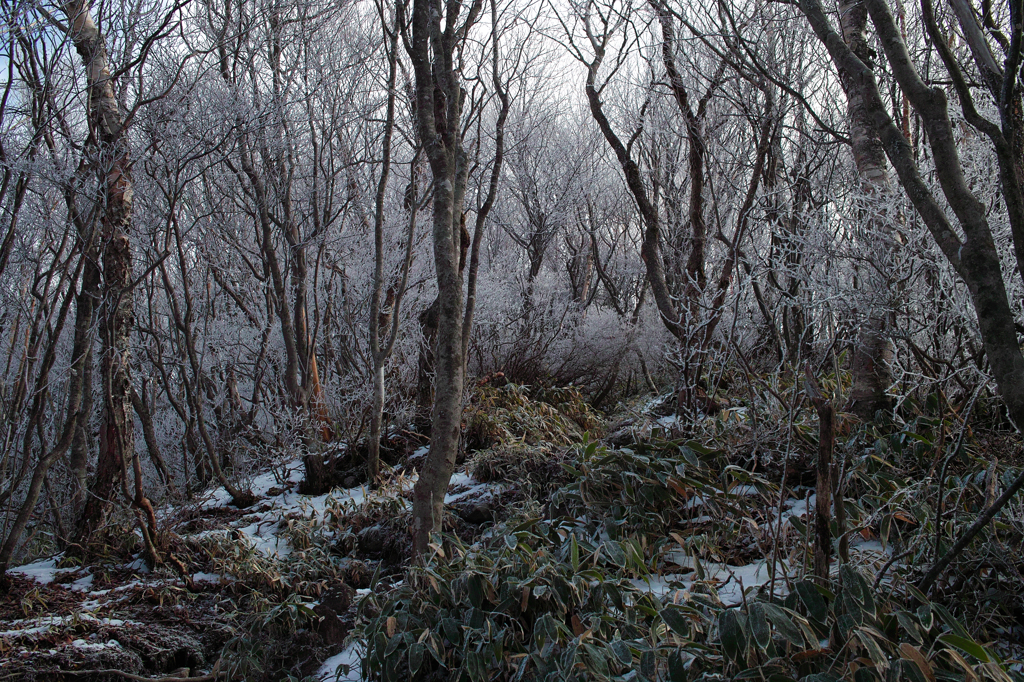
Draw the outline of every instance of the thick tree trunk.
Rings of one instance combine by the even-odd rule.
[[[1024,363],[993,237],[987,219],[985,206],[973,193],[964,176],[957,146],[957,137],[948,115],[946,96],[941,88],[928,86],[918,75],[892,16],[883,0],[864,0],[894,75],[921,119],[935,162],[935,173],[949,206],[963,230],[964,240],[960,238],[920,173],[910,145],[887,112],[870,69],[849,49],[843,40],[832,28],[818,0],[800,0],[799,6],[839,69],[845,72],[865,102],[873,124],[908,196],[945,256],[968,287],[976,313],[987,359],[1010,417],[1018,426],[1024,425]]]
[[[460,441],[464,371],[462,335],[463,312],[462,279],[458,264],[458,252],[456,245],[455,194],[448,185],[436,185],[434,196],[435,267],[438,277],[438,326],[434,378],[434,398],[431,413],[431,443],[429,452],[413,491],[413,538],[414,552],[419,555],[426,551],[430,533],[440,530],[443,514],[444,497],[454,468]]]
[[[886,392],[892,381],[892,349],[888,332],[890,289],[893,283],[883,273],[891,272],[886,261],[865,269],[860,280],[863,291],[861,301],[864,306],[851,360],[853,386],[847,409],[866,421],[871,420],[878,411],[888,409],[892,404]],[[868,102],[844,73],[844,88],[847,94],[850,133],[854,158],[867,204],[861,211],[861,219],[865,224],[867,241],[861,244],[865,251],[887,260],[895,243],[889,236],[894,233],[890,210],[887,206],[894,192],[885,169],[885,157],[880,138],[872,123]],[[865,64],[871,63],[866,31],[867,11],[861,0],[844,0],[839,7],[842,35],[848,47]]]
[[[464,376],[465,372],[463,330],[463,281],[462,270],[468,241],[462,215],[469,170],[469,159],[463,147],[462,111],[467,93],[461,86],[459,71],[455,60],[469,29],[479,17],[483,2],[476,2],[463,13],[459,3],[444,5],[437,0],[414,0],[411,24],[412,34],[408,47],[415,75],[416,124],[433,176],[433,238],[435,271],[438,287],[438,324],[434,378],[434,397],[431,415],[431,446],[413,491],[413,552],[420,556],[427,550],[430,534],[441,529],[444,497],[454,468],[460,440]]]
[[[132,290],[132,256],[129,238],[132,221],[132,187],[127,142],[123,134],[121,117],[108,66],[105,45],[85,2],[73,1],[64,6],[71,28],[71,37],[85,67],[90,97],[90,135],[102,184],[103,204],[99,234],[103,276],[99,314],[101,346],[100,368],[103,397],[103,412],[96,474],[76,534],[76,543],[80,548],[90,544],[95,534],[105,523],[113,497],[124,480],[125,464],[134,453],[134,437],[129,370],[131,355],[130,335],[134,322],[134,296]]]
[[[414,422],[417,432],[429,436],[431,429],[431,412],[434,394],[434,375],[435,369],[434,362],[439,321],[439,299],[435,299],[430,306],[419,314],[418,319],[423,339],[419,350],[417,370],[416,407]]]
[[[73,508],[77,514],[83,508],[88,484],[87,469],[92,438],[89,431],[93,408],[93,352],[94,340],[92,328],[95,319],[96,303],[99,297],[101,274],[98,265],[98,251],[95,247],[96,239],[92,229],[89,234],[82,234],[85,263],[83,268],[82,283],[76,302],[75,351],[84,353],[80,360],[82,393],[77,421],[69,459],[75,482]]]

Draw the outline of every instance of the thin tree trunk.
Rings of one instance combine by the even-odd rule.
[[[829,564],[831,552],[832,488],[831,474],[834,443],[834,413],[831,400],[822,394],[808,363],[805,367],[805,383],[807,394],[814,405],[819,419],[819,434],[818,457],[816,471],[816,495],[814,556],[815,574],[821,583],[827,585],[829,580]]]
[[[388,75],[386,116],[383,143],[383,163],[375,197],[374,228],[375,258],[370,310],[369,339],[373,375],[370,429],[368,438],[367,475],[371,484],[376,483],[380,476],[380,444],[383,426],[385,363],[393,347],[393,342],[382,348],[381,337],[396,330],[400,320],[394,311],[397,294],[391,294],[390,324],[381,325],[384,312],[381,308],[384,285],[384,202],[391,165],[392,140],[394,129],[399,30],[404,17],[404,2],[396,2],[394,24],[391,30],[383,29],[387,37]],[[415,215],[415,180],[413,180],[413,195],[409,208],[412,215],[407,254],[411,254]],[[405,277],[412,260],[407,256],[403,270],[403,294]],[[381,22],[386,21],[382,2],[380,8]]]
[[[135,412],[138,416],[143,427],[143,434],[150,457],[163,483],[173,488],[173,484],[160,450],[154,427],[150,410],[138,392],[132,389],[131,394],[131,399]]]

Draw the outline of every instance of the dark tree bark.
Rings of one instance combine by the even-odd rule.
[[[821,583],[827,585],[829,580],[829,565],[831,553],[832,487],[832,465],[834,445],[834,410],[830,399],[823,395],[813,375],[809,363],[805,368],[805,385],[807,394],[814,406],[819,420],[819,433],[818,456],[816,468],[816,493],[814,558],[815,574]],[[841,504],[841,500],[837,499],[835,504]]]
[[[132,290],[132,256],[129,236],[132,224],[132,187],[127,143],[122,126],[122,117],[111,79],[104,41],[91,15],[90,7],[83,1],[71,1],[64,6],[73,41],[85,68],[90,97],[90,140],[95,156],[96,170],[100,175],[103,208],[99,220],[99,237],[102,267],[102,283],[99,313],[101,348],[100,364],[103,408],[96,473],[76,534],[76,546],[87,547],[105,524],[109,510],[118,489],[124,481],[126,464],[134,454],[134,427],[129,370],[131,357],[130,335],[134,324],[134,296]]]
[[[466,8],[459,3],[443,3],[438,0],[414,0],[411,22],[411,39],[408,46],[415,76],[416,126],[433,175],[432,216],[435,271],[438,285],[438,326],[434,368],[434,396],[431,414],[431,446],[413,491],[413,551],[420,556],[427,550],[430,534],[441,528],[444,498],[455,464],[461,432],[462,398],[465,373],[465,333],[471,320],[464,318],[463,291],[463,272],[468,244],[463,211],[470,161],[463,145],[462,113],[466,98],[456,60],[469,31],[481,14],[483,0],[476,0]],[[492,23],[496,13],[492,2]]]

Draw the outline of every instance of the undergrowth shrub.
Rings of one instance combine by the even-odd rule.
[[[740,527],[739,520],[750,515],[750,505],[740,504],[745,497],[771,493],[777,489],[773,484],[739,467],[729,464],[725,451],[705,447],[698,442],[656,439],[613,451],[595,441],[583,443],[575,463],[562,465],[573,477],[573,481],[553,494],[552,504],[562,515],[590,519],[613,539],[629,536],[645,536],[651,539],[664,539],[673,530],[688,530],[701,523],[708,531],[719,531],[726,536],[734,536]]]
[[[921,411],[904,423],[888,429],[872,425],[853,435],[845,446],[845,506],[851,519],[849,529],[877,537],[883,546],[899,557],[893,568],[899,579],[914,582],[935,562],[1017,476],[1021,466],[1019,445],[1001,451],[986,445],[979,434],[951,416]],[[931,595],[947,604],[953,613],[971,624],[971,631],[983,636],[996,635],[1013,640],[1012,629],[1024,624],[1024,579],[1019,548],[1024,544],[1024,507],[1012,504],[1003,509],[954,562],[935,586]],[[936,407],[934,399],[919,407]]]
[[[369,680],[534,681],[635,680],[639,682],[686,682],[718,679],[823,682],[936,682],[1020,682],[1024,680],[989,648],[977,642],[945,608],[912,591],[901,599],[879,592],[860,572],[845,564],[836,583],[823,587],[806,580],[795,582],[785,598],[748,591],[741,608],[725,608],[712,591],[695,582],[689,589],[647,590],[633,577],[647,572],[636,541],[596,540],[579,527],[531,519],[497,534],[487,542],[467,547],[451,536],[439,536],[423,566],[411,567],[406,582],[384,595],[370,594],[361,601],[357,635],[368,644],[361,671]]]
[[[467,450],[485,449],[494,445],[521,442],[530,445],[545,443],[557,446],[567,446],[580,442],[585,432],[600,428],[602,422],[577,390],[571,387],[532,389],[526,386],[509,383],[503,386],[485,385],[477,388],[465,412]]]
[[[567,448],[542,444],[533,446],[520,442],[512,442],[499,445],[473,453],[466,461],[467,473],[475,480],[485,483],[498,481],[514,483],[524,493],[535,499],[547,499],[551,492],[571,480],[571,474],[562,466],[573,457]]]

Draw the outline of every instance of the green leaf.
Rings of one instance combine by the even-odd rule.
[[[640,674],[649,679],[654,679],[657,671],[657,657],[653,651],[648,650],[643,652],[640,659]]]
[[[484,654],[476,652],[468,652],[466,655],[466,668],[472,682],[489,682],[489,678],[486,659]]]
[[[687,668],[688,661],[684,661],[682,652],[681,650],[670,655],[668,661],[668,669],[671,682],[689,682],[689,676]]]
[[[561,657],[560,663],[563,670],[570,670],[574,667],[579,646],[577,640],[573,640],[567,646]]]
[[[426,652],[424,645],[417,642],[411,645],[409,649],[409,666],[410,674],[414,676],[418,671],[422,665],[423,660]]]
[[[620,639],[611,641],[610,648],[616,659],[624,666],[630,666],[633,660],[632,653],[627,644]]]
[[[507,547],[511,550],[515,550],[518,545],[518,540],[516,536],[512,534],[507,534],[509,535],[505,535],[504,540]]]
[[[443,618],[441,624],[445,635],[450,642],[455,645],[459,644],[461,640],[461,629],[458,622],[452,618]]]
[[[858,575],[855,569],[851,567],[848,563],[844,563],[840,567],[839,575],[845,592],[851,597],[856,600],[858,604],[863,605],[866,603],[866,598],[861,589],[861,582],[857,579]]]
[[[889,662],[887,657],[873,636],[868,632],[866,628],[855,628],[853,633],[863,645],[867,652],[870,659],[880,671],[886,671],[889,667]]]
[[[605,543],[606,551],[610,561],[620,568],[625,568],[626,560],[626,554],[621,544],[614,541],[609,541]]]
[[[804,580],[795,584],[796,591],[804,605],[809,615],[816,621],[820,623],[825,623],[827,619],[828,609],[826,602],[812,582]]]
[[[689,636],[690,628],[689,618],[677,607],[669,606],[660,611],[661,618],[670,629],[676,634],[684,638]]]
[[[764,603],[764,608],[765,614],[768,619],[775,627],[778,632],[792,645],[799,648],[804,646],[804,640],[799,629],[794,623],[789,614],[782,608],[774,604]]]
[[[580,563],[579,550],[579,546],[577,542],[575,534],[572,534],[570,538],[570,550],[571,564],[574,572],[578,572]]]
[[[727,609],[719,615],[719,628],[723,651],[728,657],[738,662],[746,659],[746,644],[739,613],[733,609]]]
[[[576,468],[564,463],[560,463],[561,468],[568,473],[575,477],[580,478],[584,476],[583,472]]]
[[[873,673],[872,669],[867,667],[859,667],[854,674],[854,682],[877,682],[878,678]]]
[[[912,614],[906,611],[900,610],[896,612],[897,620],[901,628],[917,643],[921,644],[923,641],[917,622]]]
[[[484,594],[482,585],[483,581],[482,575],[472,574],[467,577],[467,585],[468,593],[471,605],[477,608],[482,608]]]
[[[625,611],[625,604],[618,586],[611,583],[605,583],[604,588],[606,593],[611,600],[614,606],[620,611]]]
[[[979,662],[984,663],[997,662],[986,648],[970,639],[956,635],[947,633],[940,636],[939,640],[952,645],[976,658]]]
[[[971,641],[971,635],[947,609],[940,604],[936,603],[931,603],[930,605],[933,612],[937,614],[942,620],[947,625],[955,632],[953,633],[967,641]]]
[[[610,673],[608,662],[602,649],[590,644],[584,644],[583,647],[587,654],[587,663],[589,668],[597,672],[600,677],[608,677]]]
[[[750,605],[748,622],[750,631],[756,643],[761,649],[765,649],[771,642],[771,631],[765,613],[763,604],[759,602],[754,602]]]
[[[917,608],[917,616],[922,626],[926,632],[930,630],[934,623],[934,615],[929,604],[923,604]]]

